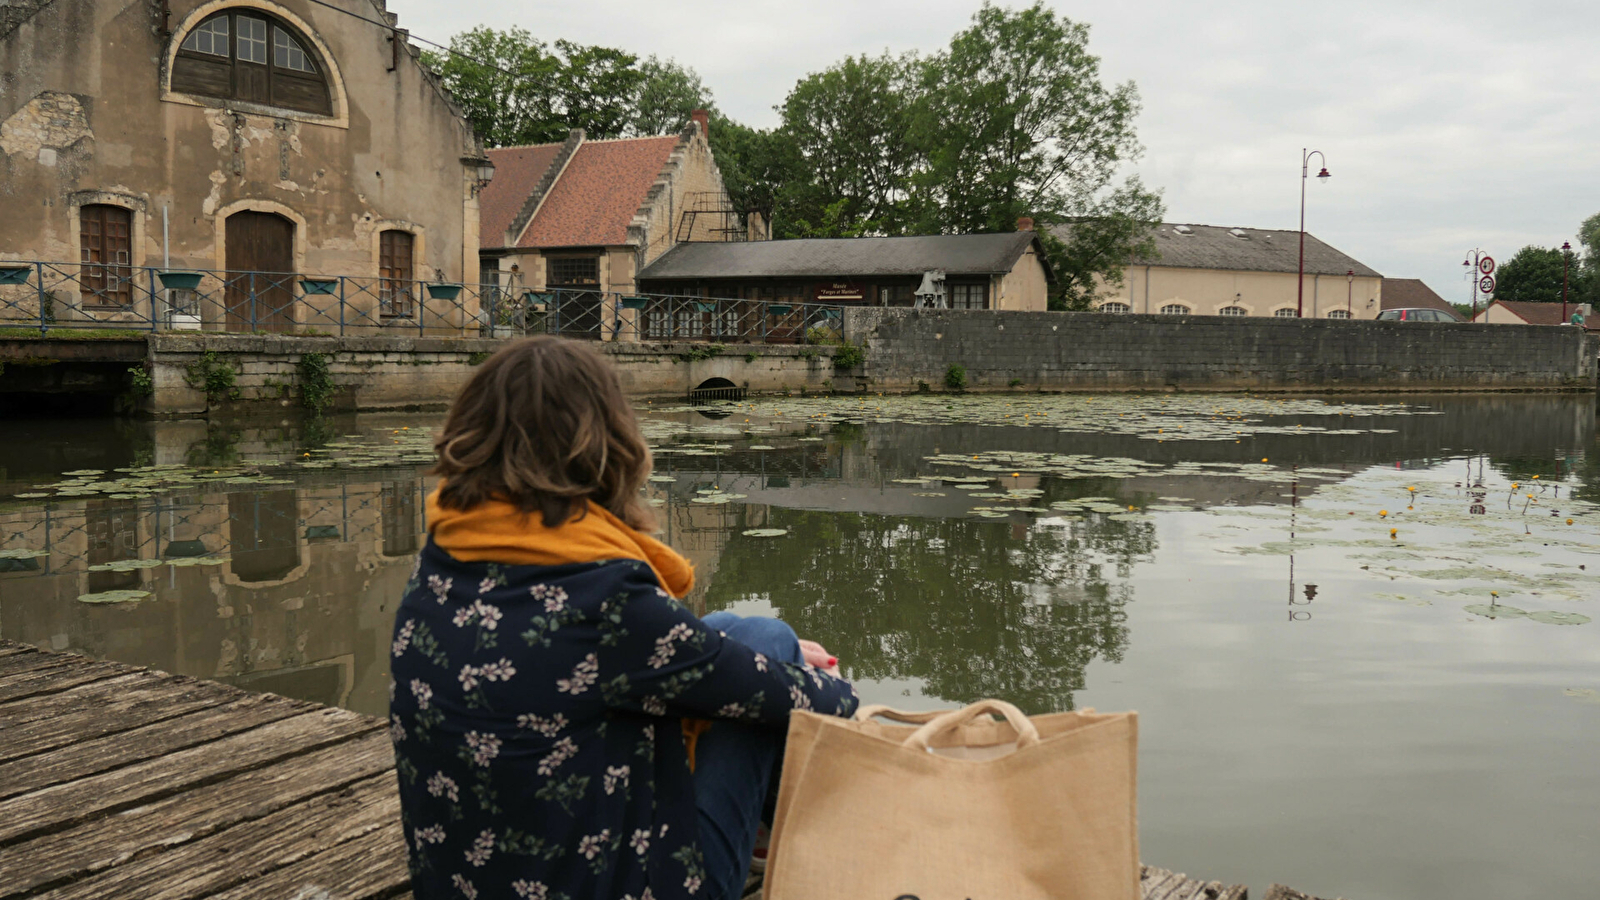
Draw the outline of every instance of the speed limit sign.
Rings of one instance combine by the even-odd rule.
[[[1479,262],[1479,268],[1483,275],[1488,276],[1492,274],[1495,269],[1496,264],[1492,257],[1484,256]],[[1489,288],[1485,288],[1485,293],[1492,289],[1492,280]]]
[[[1496,283],[1494,278],[1489,275],[1484,275],[1479,282],[1479,289],[1484,294],[1489,294],[1493,293]]]

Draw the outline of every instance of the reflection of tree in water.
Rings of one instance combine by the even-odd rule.
[[[1548,457],[1517,456],[1513,457],[1495,456],[1489,458],[1490,465],[1508,479],[1519,481],[1530,481],[1536,474],[1542,479],[1563,481],[1574,476],[1580,483],[1572,487],[1572,498],[1593,502],[1600,502],[1600,441],[1585,452],[1568,456]]]
[[[1074,520],[1059,526],[1034,526],[1023,531],[1005,522],[904,517],[773,509],[770,525],[791,529],[789,535],[777,540],[731,537],[706,600],[713,610],[747,597],[766,597],[801,635],[821,641],[842,658],[851,677],[875,679],[923,678],[926,693],[956,704],[1000,696],[1032,712],[1070,709],[1073,691],[1083,688],[1085,667],[1096,657],[1120,662],[1128,639],[1124,606],[1131,597],[1129,586],[1107,581],[1106,568],[1122,569],[1155,550],[1154,527],[1147,521]]]

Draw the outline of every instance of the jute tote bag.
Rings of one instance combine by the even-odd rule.
[[[1136,813],[1136,713],[1100,714],[1091,710],[1027,717],[1009,703],[988,699],[959,710],[912,714],[869,705],[850,720],[796,711],[791,717],[765,887],[770,900],[1139,900],[1139,865]],[[906,724],[879,723],[878,715]]]

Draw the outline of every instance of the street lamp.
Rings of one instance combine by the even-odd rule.
[[[1303,286],[1305,231],[1305,188],[1309,172],[1309,159],[1314,155],[1321,158],[1322,166],[1317,176],[1320,181],[1324,181],[1331,176],[1326,167],[1325,155],[1319,150],[1307,150],[1303,147],[1302,170],[1302,189],[1300,219],[1299,258],[1297,293],[1297,317],[1303,317]]]
[[[1564,242],[1561,249],[1563,253],[1564,264],[1563,283],[1563,307],[1561,323],[1568,324],[1568,291],[1571,251],[1570,242]]]
[[[1479,295],[1482,291],[1482,284],[1479,279],[1479,272],[1488,277],[1494,270],[1494,261],[1483,250],[1474,248],[1463,262],[1471,292],[1471,298],[1472,318],[1476,319]],[[1490,283],[1492,288],[1493,278],[1486,278]]]

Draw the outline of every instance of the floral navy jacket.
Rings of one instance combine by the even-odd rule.
[[[416,898],[579,900],[681,900],[700,896],[704,879],[692,776],[679,717],[726,718],[785,727],[794,708],[850,715],[858,702],[849,684],[811,668],[772,661],[709,628],[663,589],[649,563],[628,559],[553,565],[516,565],[460,561],[429,540],[398,612],[392,648],[391,723]]]

